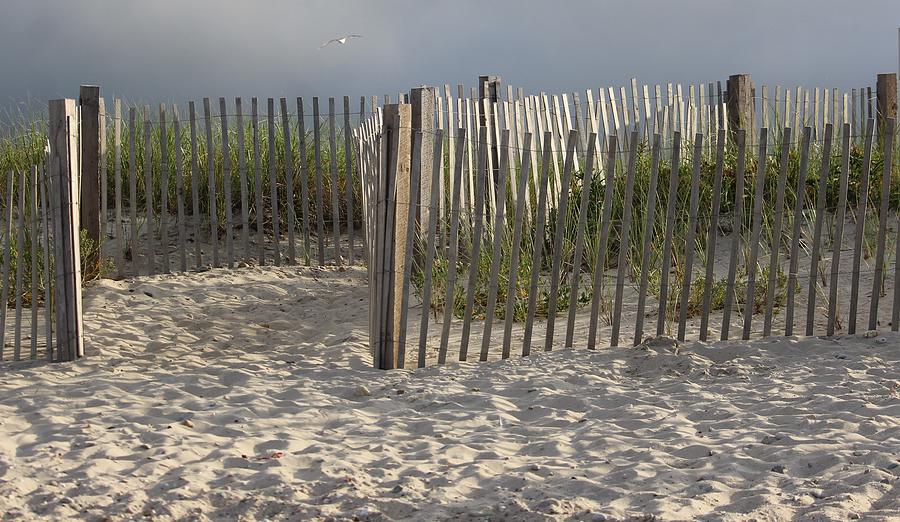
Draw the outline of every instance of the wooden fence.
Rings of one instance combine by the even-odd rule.
[[[667,105],[652,107],[633,81],[631,99],[622,89],[622,121],[601,123],[608,108],[617,121],[615,104],[601,103],[582,112],[576,97],[573,119],[566,98],[512,96],[501,102],[487,97],[456,114],[448,113],[449,88],[436,101],[436,129],[425,131],[412,105],[386,105],[356,131],[367,233],[371,300],[371,345],[376,366],[386,368],[530,354],[535,345],[545,350],[640,343],[646,336],[669,335],[682,340],[847,333],[898,325],[897,210],[900,192],[893,163],[895,143],[894,118],[870,112],[869,98],[853,111],[860,94],[812,91],[824,106],[784,102],[789,109],[777,109],[787,91],[777,88],[771,105],[766,87],[756,94],[771,111],[752,112],[757,127],[729,128],[726,102],[683,106],[677,89]],[[434,164],[421,161],[425,149],[433,152]]]

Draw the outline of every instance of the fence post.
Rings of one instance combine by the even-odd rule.
[[[884,136],[885,125],[887,120],[897,118],[897,73],[882,73],[877,75],[877,83],[876,87],[877,93],[877,121],[878,137]]]
[[[729,77],[727,81],[726,102],[728,125],[732,139],[736,140],[736,135],[739,129],[745,130],[751,138],[751,144],[753,135],[752,128],[754,111],[753,88],[752,80],[750,74],[736,74]]]
[[[81,227],[87,232],[87,237],[99,245],[102,230],[101,223],[101,193],[100,179],[101,145],[101,110],[100,87],[84,85],[80,87],[79,102],[81,109],[81,155],[80,208]]]
[[[433,168],[435,121],[435,111],[436,87],[423,86],[416,88],[412,88],[410,94],[412,131],[421,131],[423,137],[419,165],[421,175],[420,182],[420,208],[417,214],[419,222],[419,229],[423,235],[429,228],[431,197],[431,188],[434,176]],[[438,182],[440,182],[440,172],[438,172]]]
[[[487,127],[489,131],[489,141],[491,148],[490,164],[492,168],[492,176],[493,184],[496,185],[499,177],[499,170],[498,133],[495,124],[495,119],[494,115],[495,105],[500,99],[501,87],[501,77],[493,75],[483,75],[479,77],[479,103],[484,106],[483,100],[487,99],[489,103],[487,109],[480,111],[479,127]]]
[[[78,136],[79,130],[75,100],[60,99],[49,101],[49,147],[50,207],[54,231],[56,327],[57,337],[58,360],[69,361],[82,357],[84,353],[82,319],[80,241],[80,218],[78,210],[79,191],[78,186]]]
[[[412,120],[412,110],[410,104],[386,104],[383,109],[382,148],[381,166],[377,184],[377,201],[374,280],[375,312],[372,337],[375,368],[391,369],[404,367],[399,355],[405,352],[400,345],[400,310],[403,287],[403,277],[396,274],[404,274],[406,263],[411,262],[406,252],[406,243],[410,189]]]

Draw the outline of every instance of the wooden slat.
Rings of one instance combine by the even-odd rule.
[[[451,205],[450,230],[447,285],[443,315],[442,331],[438,359],[438,364],[445,364],[447,356],[450,329],[452,321],[457,276],[458,238],[460,222],[460,197],[462,186],[462,173],[464,157],[466,151],[467,131],[465,127],[458,129],[456,139],[456,164],[454,176],[457,183],[454,188]]]
[[[114,220],[115,242],[115,250],[114,261],[116,269],[117,277],[120,278],[124,276],[124,253],[125,251],[122,206],[122,138],[121,134],[122,130],[122,123],[121,100],[117,98],[114,101],[114,182],[115,216]]]
[[[483,336],[479,360],[486,361],[488,357],[499,284],[499,275],[502,257],[502,241],[505,235],[506,225],[505,215],[510,166],[508,149],[510,136],[510,132],[507,128],[501,134],[498,164],[498,177],[496,181],[497,189],[497,203],[495,209],[492,243],[492,259],[489,276],[488,297],[484,325]]]
[[[543,247],[547,217],[548,195],[548,189],[550,174],[551,153],[552,133],[548,131],[543,133],[542,159],[541,164],[541,176],[538,188],[538,197],[535,209],[535,222],[532,252],[531,275],[529,283],[528,301],[523,339],[522,356],[530,355],[531,345],[536,309],[539,283],[541,272],[543,252]]]
[[[574,255],[569,287],[570,291],[568,318],[566,325],[565,347],[574,348],[574,335],[575,317],[578,306],[578,299],[580,295],[580,285],[581,269],[584,263],[584,238],[590,204],[591,190],[594,173],[594,160],[597,138],[595,133],[591,132],[587,138],[587,149],[585,157],[585,165],[581,188],[581,197],[579,203]]]
[[[684,254],[684,272],[681,296],[679,303],[679,321],[677,335],[678,341],[684,341],[687,320],[688,306],[693,275],[693,264],[695,253],[695,242],[697,227],[699,204],[699,186],[702,162],[703,134],[696,133],[694,141],[693,154],[693,165],[690,194],[688,226],[685,239]]]
[[[759,151],[755,181],[754,202],[752,213],[751,235],[749,240],[750,252],[746,262],[747,268],[747,290],[743,312],[743,327],[742,338],[746,340],[750,338],[754,309],[759,247],[762,225],[762,207],[764,200],[764,194],[767,158],[768,129],[761,127],[758,145]]]
[[[241,240],[242,250],[241,254],[244,259],[248,258],[250,254],[249,227],[249,189],[247,175],[246,140],[245,135],[246,129],[243,118],[242,99],[238,96],[235,100],[235,109],[237,137],[237,150],[239,177],[241,212]]]
[[[501,358],[506,359],[510,354],[512,328],[517,297],[518,279],[520,254],[527,202],[527,190],[531,158],[530,154],[523,154],[521,170],[516,187],[516,198],[513,235],[511,246],[505,308],[504,331]],[[521,143],[523,148],[527,150],[532,147],[532,136],[531,132],[526,132]]]
[[[337,266],[342,266],[342,261],[340,243],[340,205],[339,200],[340,196],[337,155],[336,138],[335,107],[335,100],[332,96],[329,100],[329,140],[330,154],[331,188],[332,224],[334,246],[334,261]]]
[[[618,346],[624,288],[626,272],[626,257],[629,246],[629,239],[631,226],[635,170],[636,159],[640,145],[640,136],[637,130],[637,114],[635,114],[635,130],[631,131],[630,149],[628,153],[628,164],[626,174],[626,184],[623,199],[623,214],[621,226],[619,232],[619,245],[616,284],[613,313],[612,329],[610,341],[611,346]]]
[[[46,358],[51,361],[53,360],[53,316],[51,292],[54,284],[51,280],[50,275],[50,246],[49,239],[50,233],[47,189],[48,177],[46,162],[42,168],[42,176],[39,188],[41,207],[42,223],[43,271],[44,305]],[[0,338],[0,345],[4,341]]]
[[[200,213],[199,192],[199,174],[200,176],[195,106],[193,101],[189,101],[189,108],[190,129],[191,149],[191,166],[190,173],[191,181],[192,203],[193,234],[195,251],[195,265],[198,269],[202,264],[202,252],[200,244],[200,230],[202,218]]]
[[[786,127],[782,132],[782,149],[779,162],[780,170],[777,181],[776,196],[774,211],[774,223],[771,230],[772,243],[770,246],[769,267],[767,282],[767,291],[764,320],[763,337],[769,337],[771,334],[774,310],[775,292],[777,288],[777,275],[779,267],[779,256],[781,248],[785,192],[785,185],[788,175],[788,167],[792,135],[792,129]]]
[[[270,206],[272,220],[273,260],[275,266],[281,266],[282,261],[280,241],[281,240],[280,229],[280,213],[278,192],[276,135],[274,98],[267,98],[267,105],[268,143],[268,163]]]
[[[348,265],[354,265],[355,261],[355,219],[354,210],[355,200],[353,190],[354,185],[353,176],[353,157],[351,141],[350,108],[349,96],[344,96],[343,101],[343,123],[344,145],[344,167],[346,191],[346,219],[348,239]],[[440,181],[440,168],[433,171],[437,173]],[[425,139],[432,139],[432,136],[425,136]],[[438,183],[439,189],[442,188],[442,184]]]
[[[169,227],[168,204],[169,171],[168,152],[168,128],[166,118],[165,104],[160,104],[159,113],[160,168],[160,240],[159,245],[162,258],[162,269],[163,273],[171,273],[168,251],[168,235]]]
[[[574,169],[575,147],[577,140],[577,133],[571,131],[567,138],[565,162],[561,184],[558,188],[560,197],[556,216],[557,220],[555,224],[552,267],[550,272],[551,282],[548,305],[548,316],[547,320],[544,350],[549,352],[553,348],[558,299],[559,285],[562,278],[562,242],[565,235],[566,221],[568,214],[568,203],[571,192],[571,185],[572,173]]]
[[[721,204],[722,178],[723,180],[725,146],[727,138],[724,129],[719,129],[715,139],[716,155],[716,165],[713,184],[711,209],[707,235],[706,250],[706,266],[699,337],[700,341],[706,341],[708,337],[709,316],[711,309],[712,290],[715,277],[715,258],[718,239],[719,219]],[[648,266],[645,261],[644,266]]]
[[[487,127],[480,127],[478,143],[478,163],[476,179],[476,198],[474,202],[474,230],[472,234],[472,245],[468,273],[468,279],[466,299],[459,353],[459,361],[467,361],[467,356],[476,288],[477,277],[481,251],[481,245],[484,228],[485,186],[488,171],[488,164],[487,157],[490,153],[487,140]]]
[[[668,302],[669,279],[671,267],[676,205],[680,173],[681,155],[681,133],[676,129],[673,133],[673,148],[667,197],[665,238],[663,244],[662,265],[660,277],[660,288],[656,335],[660,336],[664,335],[666,327],[666,314]]]
[[[30,360],[37,360],[38,320],[38,287],[40,278],[38,264],[39,255],[38,250],[39,236],[38,207],[38,168],[35,164],[31,169],[31,174],[29,182],[28,199],[29,203],[28,212],[30,219],[29,225],[30,245],[30,291],[31,301],[30,305],[31,313],[30,328]],[[105,206],[102,217],[106,218]],[[0,303],[4,307],[7,303]],[[100,134],[103,136],[103,129]],[[105,164],[105,154],[103,158]]]
[[[180,116],[177,105],[173,105],[173,120],[175,163],[176,212],[178,241],[179,270],[183,272],[187,270],[186,226],[185,219],[184,194],[184,179],[182,138],[181,123]]]
[[[304,258],[306,266],[311,266],[311,251],[309,205],[309,168],[307,160],[307,152],[306,129],[303,98],[298,96],[297,101],[298,140],[299,161],[299,172],[301,192],[301,206],[302,226],[304,246]],[[361,98],[361,117],[364,110],[365,98]]]
[[[832,138],[833,126],[825,126],[824,143],[822,151],[822,165],[819,175],[816,200],[814,234],[810,259],[810,265],[808,285],[806,329],[806,336],[812,336],[814,329],[816,295],[822,231],[825,212],[827,180],[829,176],[832,145]]]
[[[414,131],[412,137],[411,164],[408,187],[409,192],[404,206],[398,203],[402,200],[398,197],[397,212],[406,214],[406,220],[405,246],[403,251],[407,257],[407,261],[403,263],[403,269],[394,276],[400,278],[399,315],[397,368],[405,368],[407,333],[411,270],[412,263],[408,260],[412,257],[417,224],[416,219],[418,207],[416,203],[420,200],[422,143],[423,137],[421,131]],[[332,135],[334,135],[334,97],[330,99]],[[340,262],[339,254],[336,259],[339,266]],[[333,178],[336,177],[336,169],[334,169]],[[335,186],[333,194],[337,192],[337,186]],[[336,158],[331,162],[336,165]]]
[[[870,175],[872,151],[872,137],[874,133],[874,120],[868,120],[866,128],[866,141],[862,169],[859,179],[858,193],[859,197],[856,207],[856,221],[852,267],[851,288],[847,332],[850,336],[856,333],[856,327],[860,280],[860,269],[862,248],[865,232],[865,223],[867,215],[868,205],[869,179]],[[849,127],[844,129],[845,134],[850,135]]]
[[[646,219],[643,230],[642,259],[640,266],[640,276],[639,280],[637,308],[633,341],[633,345],[637,346],[641,341],[643,334],[643,325],[646,299],[647,295],[650,257],[655,228],[655,214],[657,199],[658,176],[661,153],[661,142],[662,138],[659,133],[655,133],[652,140],[651,163],[647,195]]]
[[[261,167],[261,156],[259,130],[258,98],[254,97],[251,100],[251,110],[254,165],[255,190],[256,224],[257,234],[258,262],[260,266],[265,266],[266,262],[264,222],[265,216],[263,193],[263,175]]]
[[[230,134],[228,123],[227,103],[224,97],[219,98],[222,149],[223,197],[223,212],[225,220],[225,236],[226,266],[231,269],[234,265],[233,222],[233,208],[231,190],[232,176]]]
[[[287,216],[287,263],[292,265],[296,264],[296,250],[295,241],[296,219],[294,208],[295,197],[294,196],[294,160],[292,142],[292,135],[290,123],[290,115],[288,110],[286,98],[280,98],[281,119],[284,149],[283,156],[285,179],[285,212]]]
[[[0,288],[0,361],[4,360],[5,356],[6,336],[7,305],[9,297],[9,272],[11,264],[11,242],[12,232],[14,173],[11,171],[7,171],[7,183],[6,198],[2,225],[4,229],[2,280],[3,284]]]
[[[879,223],[874,275],[870,304],[868,330],[874,330],[878,325],[878,307],[880,298],[883,291],[884,285],[885,245],[887,231],[887,221],[889,210],[893,156],[893,147],[895,140],[895,118],[886,119],[883,162],[881,196],[879,210]]]
[[[803,223],[805,219],[803,210],[806,198],[806,187],[808,175],[809,154],[812,130],[809,126],[803,128],[801,147],[801,153],[797,184],[795,190],[795,197],[793,217],[793,227],[790,251],[785,316],[785,336],[793,336],[795,300],[795,293],[798,285],[799,251]],[[786,91],[787,96],[791,91]],[[814,277],[815,273],[810,275]]]
[[[616,158],[618,138],[614,135],[607,135],[606,158],[607,162],[604,181],[604,194],[601,215],[601,230],[600,241],[594,254],[595,262],[592,283],[592,296],[587,347],[590,351],[595,349],[598,336],[598,325],[600,305],[603,287],[603,280],[606,264],[607,248],[611,223],[612,210],[615,187]]]
[[[144,243],[146,252],[147,274],[152,276],[156,271],[154,225],[155,218],[154,213],[154,191],[152,161],[152,122],[150,116],[150,107],[145,105],[143,114],[144,118],[144,142],[143,168],[145,195],[145,217],[146,237]]]
[[[212,116],[210,108],[210,98],[203,98],[204,110],[204,115],[206,127],[206,139],[208,196],[209,202],[208,207],[208,211],[210,231],[210,240],[212,248],[212,266],[216,267],[220,266],[218,248],[218,242],[217,193],[217,186],[214,167],[215,157],[215,148],[213,139],[212,120]]]
[[[841,174],[839,189],[838,205],[835,216],[835,229],[834,233],[830,275],[830,288],[828,306],[827,336],[834,336],[837,320],[837,303],[839,290],[838,285],[840,270],[840,260],[842,247],[844,220],[846,209],[849,177],[850,135],[849,129],[844,128],[842,141]],[[869,135],[866,136],[866,143],[865,154],[870,157],[872,144]]]
[[[129,110],[129,196],[130,237],[129,247],[132,263],[132,273],[137,275],[138,271],[137,254],[138,235],[137,214],[137,207],[136,152],[137,135],[136,122],[136,108],[132,106]]]
[[[744,192],[746,161],[746,130],[738,129],[736,134],[737,150],[737,167],[735,175],[735,206],[733,222],[733,236],[730,247],[729,266],[726,282],[726,291],[723,312],[722,325],[720,335],[720,340],[728,340],[730,333],[732,308],[734,303],[735,293],[735,280],[739,253],[741,249],[744,217]]]
[[[321,144],[320,129],[321,131],[318,97],[313,97],[313,122],[315,159],[316,191],[316,201],[318,264],[322,267],[325,263],[325,243],[324,206],[324,188],[321,157]]]
[[[23,310],[23,298],[24,290],[23,285],[25,262],[25,236],[26,232],[25,215],[26,209],[25,205],[27,189],[25,171],[21,170],[17,173],[18,177],[17,193],[18,197],[18,213],[16,221],[16,268],[14,288],[15,296],[15,304],[14,335],[13,333],[14,346],[13,361],[21,361],[22,320]],[[7,301],[0,304],[7,307]],[[4,285],[9,281],[4,280]]]
[[[426,261],[423,267],[424,277],[422,289],[422,310],[419,333],[417,367],[421,368],[425,367],[428,328],[431,311],[431,298],[434,262],[436,250],[438,219],[430,219],[428,225],[426,251]],[[434,134],[434,142],[433,171],[437,171],[442,161],[443,153],[443,130],[439,129]],[[433,216],[438,204],[439,184],[432,182],[430,203]],[[458,213],[459,185],[459,178],[453,181],[454,190],[451,196],[455,202],[455,206]],[[360,162],[360,174],[362,170]]]

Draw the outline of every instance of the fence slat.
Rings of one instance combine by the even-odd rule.
[[[159,130],[160,152],[160,230],[160,253],[162,254],[163,268],[163,273],[170,273],[170,264],[168,252],[168,195],[169,177],[167,128],[165,104],[160,104],[159,111]]]
[[[18,178],[18,213],[16,223],[16,268],[14,289],[15,295],[15,317],[13,338],[14,342],[14,350],[13,361],[21,361],[21,339],[23,303],[23,285],[25,262],[25,237],[26,227],[24,219],[25,211],[26,179],[24,169],[17,172]],[[1,305],[6,306],[6,301]]]
[[[669,274],[671,267],[676,205],[680,174],[681,158],[680,154],[681,146],[681,133],[677,128],[673,133],[673,150],[670,168],[669,182],[667,198],[666,227],[662,258],[662,265],[660,277],[660,288],[656,335],[661,336],[665,333],[668,298]]]
[[[156,268],[155,258],[156,256],[155,248],[154,225],[155,218],[154,213],[154,192],[152,158],[152,123],[150,115],[150,106],[146,105],[143,112],[144,120],[144,143],[143,168],[145,196],[146,233],[145,248],[146,253],[147,275],[154,275]]]
[[[212,248],[212,267],[219,267],[218,239],[217,204],[217,190],[214,166],[215,158],[215,150],[213,138],[212,121],[212,116],[210,106],[210,99],[207,96],[203,99],[206,130],[208,192],[209,207],[208,209],[210,232],[210,240]]]
[[[285,212],[287,215],[287,241],[288,239],[287,252],[288,264],[292,265],[296,264],[296,253],[295,240],[296,218],[294,210],[295,197],[294,196],[294,162],[292,144],[290,121],[290,116],[288,111],[286,98],[280,98],[280,103],[284,149],[285,193]]]
[[[515,211],[513,235],[511,246],[504,319],[504,332],[501,358],[506,359],[510,356],[511,335],[517,297],[518,277],[525,209],[527,204],[527,191],[529,172],[531,165],[531,154],[523,154],[520,176],[517,181]],[[522,145],[523,151],[528,151],[532,145],[532,135],[529,131],[523,135]]]
[[[785,320],[785,336],[793,336],[795,302],[794,302],[799,270],[799,249],[803,225],[806,188],[808,175],[809,153],[812,129],[808,126],[803,128],[803,133],[801,145],[801,155],[795,197],[789,269],[786,301]],[[790,91],[787,90],[785,94],[789,96]]]
[[[643,239],[640,269],[638,296],[633,345],[637,346],[641,341],[643,334],[644,315],[648,282],[650,257],[655,227],[655,212],[657,201],[657,192],[658,178],[661,150],[661,136],[658,132],[652,135],[651,165],[648,184],[646,218],[643,230]]]
[[[269,185],[270,199],[270,204],[272,220],[273,260],[275,266],[281,266],[280,229],[280,220],[277,175],[277,160],[276,137],[275,115],[274,98],[267,98],[268,162]]]
[[[837,319],[838,282],[840,271],[840,259],[842,246],[844,222],[846,209],[849,175],[850,133],[847,125],[843,126],[841,170],[838,205],[835,217],[835,229],[833,242],[828,312],[827,335],[834,336]],[[872,144],[869,136],[866,136],[866,155],[870,157]]]
[[[470,335],[472,314],[474,306],[478,267],[481,253],[481,245],[484,227],[485,187],[488,170],[488,163],[487,156],[490,152],[487,145],[487,128],[482,126],[479,130],[478,147],[478,164],[476,176],[476,198],[474,202],[474,227],[469,267],[466,299],[459,353],[459,360],[466,362]]]
[[[552,133],[546,130],[543,134],[542,158],[541,165],[541,179],[539,184],[537,205],[535,209],[536,215],[535,228],[532,252],[532,263],[531,276],[529,284],[528,303],[522,349],[522,356],[530,355],[531,345],[537,301],[538,287],[542,264],[543,248],[547,216],[548,198],[548,189],[550,174]]]
[[[179,268],[184,273],[187,269],[186,230],[184,200],[183,159],[182,136],[180,116],[177,105],[173,105],[175,168],[177,227],[178,238]]]
[[[742,129],[737,129],[735,136],[737,143],[738,156],[735,177],[735,206],[733,222],[733,236],[730,247],[729,266],[726,284],[726,291],[723,309],[723,315],[720,340],[728,340],[730,334],[731,316],[735,295],[735,282],[738,259],[742,241],[744,216],[744,191],[746,163],[746,131]]]
[[[351,141],[350,106],[350,101],[348,96],[343,96],[343,110],[344,158],[345,185],[346,195],[346,217],[348,240],[348,265],[352,266],[355,262],[355,237],[354,195],[353,188],[355,185],[353,181],[353,158]],[[440,169],[433,171],[439,175]],[[425,139],[431,139],[433,136],[426,136]],[[440,189],[441,184],[438,183]]]
[[[341,266],[342,262],[340,242],[340,194],[337,157],[336,136],[335,107],[335,98],[329,97],[329,148],[330,154],[331,188],[332,227],[334,246],[334,261],[336,266]]]
[[[456,163],[454,178],[457,183],[454,187],[453,198],[451,205],[451,217],[447,285],[443,314],[442,332],[438,358],[438,364],[445,364],[447,356],[449,340],[449,335],[453,314],[453,308],[457,275],[458,241],[460,218],[462,175],[464,156],[466,152],[467,136],[467,129],[463,127],[457,130],[456,144]]]
[[[411,272],[414,242],[417,228],[416,218],[420,197],[419,192],[422,174],[421,161],[423,136],[421,131],[414,131],[412,137],[411,165],[408,184],[408,195],[404,205],[400,205],[403,199],[398,196],[397,211],[405,213],[406,218],[405,245],[403,251],[393,253],[404,256],[402,272],[394,275],[401,277],[399,284],[400,290],[399,319],[397,335],[398,343],[396,368],[405,368],[407,330]],[[334,97],[330,101],[332,146],[334,143]],[[336,183],[332,194],[339,193]],[[340,256],[338,252],[336,264],[340,265]],[[336,166],[336,159],[333,154],[332,164]],[[398,180],[398,189],[402,184],[402,180]],[[336,178],[336,167],[332,176]]]
[[[716,164],[712,193],[712,201],[707,239],[706,266],[702,307],[702,312],[699,336],[700,341],[706,341],[708,337],[709,316],[711,307],[712,290],[715,277],[715,258],[718,239],[719,219],[721,204],[721,193],[724,164],[724,153],[727,138],[724,129],[719,129],[715,138]],[[710,83],[710,97],[713,87]],[[708,147],[713,146],[709,143]]]
[[[9,293],[9,274],[11,263],[11,246],[12,228],[14,175],[12,171],[8,171],[7,176],[6,205],[4,209],[3,221],[4,233],[3,255],[2,278],[2,288],[0,288],[0,361],[3,361],[5,357],[4,353],[6,344],[6,327]]]
[[[688,226],[684,246],[685,251],[684,272],[682,290],[679,305],[679,321],[677,335],[678,341],[684,341],[693,272],[693,264],[695,253],[695,241],[697,229],[699,202],[699,186],[702,162],[703,135],[698,133],[695,136],[693,151],[693,165],[690,194]]]
[[[37,360],[38,316],[38,305],[37,300],[39,279],[38,258],[38,241],[39,236],[38,215],[38,186],[38,169],[36,165],[31,167],[31,174],[28,193],[29,205],[28,211],[30,218],[30,254],[31,258],[30,275],[30,297],[31,318],[30,347],[30,360]]]
[[[603,285],[603,280],[606,264],[607,248],[611,223],[613,199],[615,188],[616,159],[618,138],[615,134],[607,134],[607,165],[605,170],[604,189],[604,196],[602,206],[600,241],[594,256],[595,262],[592,285],[592,297],[587,348],[591,350],[595,349],[598,336],[598,324]]]
[[[259,132],[259,124],[258,99],[254,96],[251,100],[251,109],[254,167],[255,189],[256,224],[257,234],[258,262],[260,266],[265,266],[266,262],[264,221],[265,217],[264,201],[263,196],[263,175],[261,165],[261,152]]]
[[[316,179],[316,202],[318,261],[319,266],[325,265],[325,235],[324,220],[323,197],[324,188],[321,158],[321,138],[320,133],[321,127],[318,97],[313,97],[313,119]]]
[[[306,266],[311,266],[311,260],[310,225],[309,214],[309,170],[307,156],[306,129],[303,97],[297,97],[298,143],[298,149],[300,157],[300,167],[301,207],[302,226],[304,246],[304,258]],[[363,112],[365,99],[361,98],[361,113]]]
[[[196,124],[196,114],[194,101],[189,101],[189,108],[190,129],[191,149],[191,161],[190,178],[192,197],[192,207],[193,233],[195,253],[195,266],[199,269],[202,265],[201,232],[201,225],[202,217],[200,213],[199,184],[199,178],[200,174],[199,161],[198,142]]]
[[[618,254],[616,284],[610,342],[610,346],[618,346],[622,306],[626,273],[626,258],[631,228],[636,158],[641,139],[637,128],[639,115],[635,113],[635,124],[631,133],[630,148],[628,152],[628,161],[626,173],[626,184],[623,199],[623,215],[619,235],[619,247]]]
[[[497,186],[495,214],[492,241],[492,259],[489,276],[488,297],[484,323],[483,336],[479,361],[486,361],[488,357],[492,330],[499,287],[499,275],[502,257],[502,242],[506,228],[505,212],[507,201],[507,184],[509,180],[510,163],[509,159],[510,155],[508,150],[510,133],[507,129],[502,131],[498,153],[498,177],[496,181]],[[433,219],[437,218],[432,213]]]
[[[866,143],[862,168],[859,180],[858,192],[859,196],[856,212],[856,220],[854,249],[853,254],[851,287],[847,333],[851,335],[856,333],[857,312],[860,277],[861,251],[863,244],[868,205],[868,196],[872,149],[871,137],[874,133],[874,120],[868,120],[866,130]],[[845,128],[844,133],[850,135],[850,130]]]
[[[755,181],[754,201],[752,217],[751,234],[749,243],[750,253],[746,261],[747,275],[747,290],[743,312],[744,316],[742,338],[746,340],[749,339],[752,326],[752,319],[755,309],[755,294],[759,247],[762,224],[762,206],[764,199],[764,195],[767,155],[768,128],[760,128],[759,151]]]
[[[242,250],[241,254],[243,259],[247,259],[250,254],[249,231],[249,210],[247,168],[245,128],[243,116],[242,101],[241,97],[235,97],[235,104],[236,121],[237,139],[237,143],[241,212],[241,240]]]
[[[134,275],[138,274],[137,250],[138,246],[137,200],[136,157],[137,130],[136,127],[136,108],[132,106],[129,110],[129,201],[129,221],[130,235],[129,250],[132,263],[132,271]]]
[[[565,162],[561,184],[557,186],[559,196],[554,233],[553,258],[551,272],[551,282],[549,298],[544,351],[552,350],[554,340],[555,326],[557,311],[559,285],[562,278],[562,241],[565,234],[565,227],[568,214],[568,203],[571,192],[571,184],[572,172],[574,168],[575,146],[577,139],[577,134],[572,130],[567,137]]]
[[[874,277],[871,296],[869,316],[868,329],[873,331],[878,325],[878,307],[880,298],[884,288],[885,241],[887,233],[887,221],[889,210],[893,156],[893,148],[895,137],[895,121],[892,117],[886,120],[884,147],[881,195],[879,210],[879,223]]]
[[[53,338],[52,334],[53,328],[53,309],[51,295],[53,284],[50,277],[50,250],[49,237],[50,235],[47,187],[48,174],[45,163],[42,170],[42,178],[39,186],[43,231],[42,237],[43,243],[43,269],[45,321],[45,334],[46,356],[48,360],[52,361],[53,357]],[[2,345],[2,339],[0,339],[0,345]]]
[[[775,294],[777,283],[777,273],[779,269],[779,256],[781,248],[785,192],[785,186],[788,175],[788,166],[792,135],[792,128],[786,127],[782,132],[782,149],[779,162],[779,175],[777,180],[776,197],[774,212],[775,220],[771,230],[772,242],[770,249],[769,268],[767,282],[767,291],[764,320],[763,337],[771,336],[774,308]]]
[[[122,124],[121,99],[116,98],[114,101],[114,167],[115,179],[114,183],[115,213],[115,252],[114,261],[116,269],[117,277],[120,278],[124,275],[124,233],[122,219],[122,157],[122,142],[121,138]]]
[[[565,347],[570,348],[574,347],[574,334],[575,318],[579,295],[581,270],[584,260],[584,237],[589,211],[591,191],[594,172],[594,158],[596,150],[597,135],[591,131],[587,137],[585,157],[585,165],[581,188],[581,196],[578,209],[578,215],[572,273],[570,279],[570,292],[568,316],[566,327]]]
[[[428,225],[426,251],[426,261],[423,267],[424,277],[422,289],[422,311],[418,344],[418,354],[417,367],[421,368],[425,367],[428,328],[431,309],[431,297],[434,261],[436,250],[437,230],[439,219],[430,219]],[[436,172],[442,162],[443,152],[443,131],[439,128],[434,135],[434,171]],[[438,206],[439,192],[439,183],[432,183],[430,203],[433,217]],[[455,179],[452,186],[454,187],[452,196],[458,211],[459,185],[459,179]],[[362,162],[358,162],[360,169],[360,175],[362,178]]]
[[[833,126],[827,125],[825,129],[822,157],[822,165],[819,175],[819,180],[817,188],[817,197],[816,201],[814,233],[810,263],[808,287],[806,328],[805,334],[809,336],[813,335],[815,315],[816,292],[818,273],[818,266],[820,258],[821,238],[825,210],[827,181],[830,171],[830,165],[832,146],[832,140]]]

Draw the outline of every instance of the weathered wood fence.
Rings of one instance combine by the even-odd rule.
[[[586,109],[574,95],[574,119],[567,97],[517,95],[507,88],[507,100],[490,98],[500,80],[486,77],[475,101],[430,89],[433,103],[384,105],[356,130],[368,244],[371,308],[371,343],[375,364],[382,368],[527,355],[533,350],[637,344],[647,336],[670,335],[681,340],[848,333],[898,325],[900,286],[894,285],[900,265],[896,254],[900,187],[894,165],[896,104],[885,94],[877,104],[868,89],[847,93],[813,89],[812,105],[807,90],[756,90],[747,76],[731,77],[728,90],[707,102],[711,88],[691,90],[686,104],[678,86],[667,96],[652,97],[632,81],[632,96],[601,88],[598,105],[588,93]],[[896,85],[894,74],[879,76],[879,84]]]

